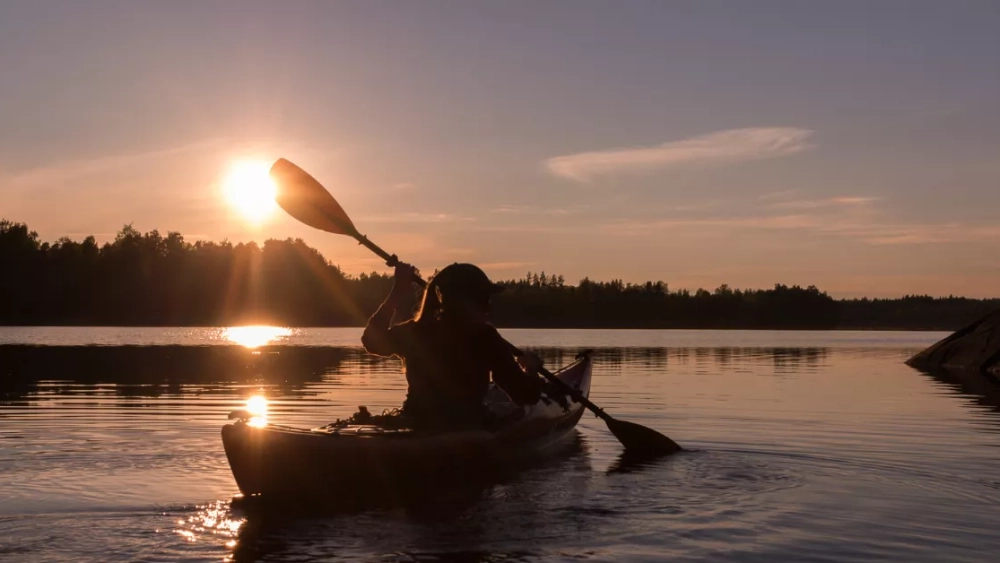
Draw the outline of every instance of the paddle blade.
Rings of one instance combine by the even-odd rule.
[[[276,201],[280,207],[296,219],[314,228],[332,233],[353,236],[357,235],[357,230],[344,210],[328,191],[315,179],[300,167],[281,157],[271,166],[270,175],[276,186]]]
[[[656,456],[672,454],[682,450],[680,446],[668,437],[652,429],[635,423],[614,419],[610,419],[605,421],[609,429],[622,444],[627,453],[645,456]]]

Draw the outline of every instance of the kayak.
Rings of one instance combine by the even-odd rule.
[[[342,424],[312,429],[266,424],[259,426],[245,416],[236,415],[240,420],[222,427],[222,441],[235,480],[242,495],[284,499],[305,497],[397,495],[408,489],[420,489],[436,484],[462,484],[488,473],[548,455],[567,442],[586,407],[570,398],[566,407],[548,399],[529,406],[517,406],[499,389],[491,386],[486,402],[489,411],[506,422],[493,431],[480,429],[430,433],[404,428],[390,428],[369,424]],[[558,378],[585,397],[589,396],[593,365],[590,353],[583,353],[571,364],[555,373]]]

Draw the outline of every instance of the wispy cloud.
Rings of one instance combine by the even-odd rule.
[[[772,201],[795,192],[787,191],[773,194],[755,207],[742,207],[734,214],[711,215],[710,209],[722,206],[723,202],[711,201],[645,210],[660,217],[634,218],[625,217],[594,223],[544,224],[495,224],[488,222],[476,224],[475,230],[485,232],[554,235],[600,232],[612,236],[635,237],[653,237],[657,236],[711,238],[738,236],[751,233],[781,233],[790,237],[820,236],[847,239],[870,245],[896,245],[1000,242],[1000,227],[978,223],[952,222],[907,222],[894,218],[878,205],[883,199],[877,196],[851,195],[811,199]],[[510,214],[522,212],[520,207],[493,208],[493,213]]]
[[[956,223],[896,224],[868,224],[846,223],[829,225],[823,229],[827,232],[859,238],[871,244],[888,245],[943,243],[966,243],[983,242],[1000,240],[1000,228],[997,227]]]
[[[458,215],[447,213],[400,212],[402,213],[381,214],[371,215],[363,217],[363,222],[378,223],[440,223],[473,222],[477,220],[474,217]]]
[[[213,155],[223,150],[227,139],[215,138],[179,146],[140,152],[107,155],[84,159],[69,160],[52,163],[14,173],[9,173],[4,179],[6,183],[18,186],[31,187],[54,185],[72,181],[78,181],[85,177],[104,175],[125,170],[145,171],[151,166],[161,166],[166,162],[173,162],[171,158],[190,153],[202,154],[208,151]]]
[[[606,174],[664,169],[685,165],[718,165],[776,158],[800,152],[812,146],[807,142],[813,131],[805,129],[786,127],[758,127],[720,131],[692,138],[668,142],[655,146],[612,149],[603,151],[587,152],[550,158],[544,162],[551,174],[582,182]]]
[[[876,245],[890,245],[994,241],[1000,239],[1000,227],[954,223],[886,223],[873,216],[870,220],[826,214],[799,213],[795,214],[740,217],[676,219],[669,219],[643,222],[635,221],[625,221],[608,223],[599,227],[604,233],[622,236],[648,236],[661,232],[685,233],[729,233],[737,231],[792,231],[850,238]]]
[[[777,202],[769,205],[768,207],[783,209],[813,209],[843,206],[862,206],[870,204],[879,200],[879,198],[873,197],[847,196],[813,200],[798,200]]]
[[[514,261],[508,262],[488,262],[479,264],[484,270],[497,271],[516,271],[514,270],[522,271],[525,269],[536,265],[536,262],[530,262],[526,261],[522,262]]]
[[[543,220],[535,223],[509,224],[486,224],[480,223],[475,226],[475,231],[486,233],[506,233],[527,234],[546,235],[588,233],[593,232],[593,228],[588,222],[582,222],[578,225],[569,225],[563,224],[557,225],[549,224]]]
[[[550,208],[522,205],[505,205],[490,210],[491,213],[501,214],[524,215],[566,216],[575,214],[588,207],[587,205],[581,205],[572,207]]]
[[[801,190],[797,188],[793,189],[789,189],[771,192],[760,195],[758,198],[764,200],[783,199],[791,195],[801,192]]]

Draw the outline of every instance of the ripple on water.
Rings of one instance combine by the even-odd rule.
[[[112,553],[118,560],[132,560],[154,555],[171,560],[290,561],[321,560],[427,561],[450,560],[491,561],[565,560],[644,561],[669,557],[684,560],[863,560],[870,556],[924,560],[938,548],[980,540],[983,530],[958,530],[948,522],[948,502],[962,502],[968,513],[996,506],[985,499],[978,507],[967,502],[970,485],[985,489],[989,483],[958,482],[938,489],[933,499],[926,496],[927,483],[942,483],[942,476],[916,468],[848,459],[762,451],[697,450],[604,473],[594,472],[586,448],[562,461],[523,472],[509,482],[493,486],[452,511],[433,514],[391,510],[322,517],[281,514],[247,514],[222,500],[198,505],[174,505],[152,512],[59,514],[3,519],[0,527],[18,537],[18,543],[3,545],[7,555],[27,561],[39,551],[57,560],[64,549],[52,545],[52,530],[75,539],[71,551],[78,560],[99,560],[104,552],[92,529],[114,530],[119,539]],[[937,501],[941,507],[929,506],[913,521],[898,521],[876,517],[882,512],[892,514],[927,501]],[[842,490],[867,491],[849,503],[828,501]]]

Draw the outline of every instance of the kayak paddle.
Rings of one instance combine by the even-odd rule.
[[[270,174],[276,185],[276,203],[290,215],[301,222],[314,228],[335,234],[350,236],[380,257],[392,268],[398,263],[398,258],[384,251],[359,232],[345,211],[326,188],[308,173],[288,160],[280,158],[271,166]],[[653,456],[673,453],[683,449],[668,437],[650,428],[634,423],[615,419],[543,367],[539,370],[543,377],[564,391],[568,395],[582,404],[605,422],[609,429],[629,453]],[[524,354],[511,344],[513,355],[520,356]],[[415,282],[422,287],[426,286],[426,282],[418,278]]]

